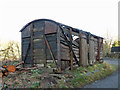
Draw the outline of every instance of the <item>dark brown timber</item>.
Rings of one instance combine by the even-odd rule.
[[[79,50],[80,58],[79,56],[80,61],[80,65],[83,66],[83,65],[82,62],[83,64],[82,60],[83,62],[82,55],[82,34],[83,33],[79,32]]]
[[[70,47],[70,53],[71,65],[71,70],[73,70],[73,56],[71,48],[72,49],[72,29],[70,27],[70,43],[71,49]]]
[[[31,42],[30,40],[31,48],[30,46],[31,50],[31,65],[32,67],[34,63],[33,58],[33,25],[32,23],[30,28],[31,32]]]

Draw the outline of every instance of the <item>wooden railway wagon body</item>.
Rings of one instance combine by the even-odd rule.
[[[98,36],[96,36],[88,32],[83,31],[60,23],[56,22],[52,20],[44,19],[37,19],[39,20],[35,20],[27,24],[20,30],[22,39],[22,59],[25,63],[24,65],[30,64],[28,65],[34,66],[35,64],[39,64],[43,63],[45,67],[46,65],[48,60],[54,60],[56,67],[59,67],[60,69],[64,69],[69,66],[71,66],[71,70],[74,64],[78,64],[80,66],[86,66],[94,64],[97,61],[103,61],[103,38]]]

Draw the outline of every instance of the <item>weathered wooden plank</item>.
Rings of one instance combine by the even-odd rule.
[[[38,35],[40,36],[33,36],[33,39],[43,39],[43,35]]]
[[[45,34],[54,33],[56,33],[57,25],[55,23],[47,21],[45,21]]]
[[[35,52],[34,55],[34,57],[44,57],[44,52],[40,53],[41,52]],[[52,59],[52,58],[49,52],[46,52],[46,55],[47,59]],[[56,56],[57,58],[57,51],[52,51],[55,58]]]
[[[34,29],[33,30],[34,32],[39,31],[40,31],[44,30],[44,26],[45,22],[43,21],[37,21],[33,23],[34,25]]]
[[[33,52],[35,53],[39,53],[37,54],[42,53],[44,52],[44,51],[43,47],[42,49],[34,49]]]
[[[74,51],[75,54],[79,55],[79,51]]]
[[[43,43],[43,39],[34,39],[33,41],[34,43],[38,42],[39,43]]]
[[[42,59],[33,58],[35,59],[34,64],[43,64],[44,62],[44,60]]]
[[[69,54],[70,50],[69,49],[61,48],[61,52],[64,53]]]
[[[63,40],[60,40],[60,44],[61,43],[65,45],[68,46],[67,42]]]
[[[62,54],[61,57],[61,59],[68,60],[70,60],[70,56],[67,56]]]
[[[49,44],[51,48],[52,51],[57,49],[57,45],[56,41],[53,41],[49,42]],[[47,47],[46,49],[48,49]]]
[[[30,38],[25,38],[21,40],[23,41],[22,42],[30,41]]]
[[[57,42],[57,38],[55,37],[49,37],[51,38],[47,38],[48,42],[54,41]]]
[[[33,58],[36,62],[37,59],[39,59],[44,61],[44,56],[42,55],[38,56],[34,56]]]
[[[75,53],[76,57],[80,57],[78,56],[80,55]]]
[[[33,32],[33,36],[39,36],[44,34],[44,31],[42,30],[43,31],[39,31]]]
[[[77,48],[71,48],[75,51],[78,51],[79,53],[79,49]]]
[[[62,44],[60,44],[61,48],[65,49],[69,49],[69,47]]]
[[[22,42],[23,45],[28,45],[30,41],[29,40],[27,41]]]
[[[34,58],[40,59],[44,60],[44,54],[42,55],[43,54],[37,55],[39,54],[34,54]],[[46,60],[52,60],[52,58],[50,54],[46,54]],[[56,60],[56,55],[54,53],[55,58]]]
[[[65,40],[64,36],[60,36],[60,40],[66,41]],[[69,39],[70,35],[68,38],[67,34],[68,35],[67,33],[66,37],[68,41],[70,41],[70,37]]]
[[[73,41],[72,44],[79,47],[79,44],[75,41]]]
[[[57,39],[57,33],[53,33],[51,34],[44,35],[47,37],[45,38],[56,37]]]
[[[22,38],[26,37],[30,37],[30,25],[26,27],[22,32]]]
[[[60,40],[65,41],[64,37],[62,36],[61,35]]]

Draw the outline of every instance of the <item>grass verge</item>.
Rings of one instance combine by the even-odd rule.
[[[59,83],[58,87],[61,88],[79,88],[84,86],[97,80],[103,79],[104,78],[109,75],[110,75],[115,71],[116,71],[118,67],[116,65],[112,64],[111,65],[106,63],[98,63],[92,66],[89,66],[85,68],[86,67],[80,67],[76,68],[71,72],[72,71],[67,71],[67,74],[71,75],[71,78],[67,79],[69,78],[65,78],[59,81]]]

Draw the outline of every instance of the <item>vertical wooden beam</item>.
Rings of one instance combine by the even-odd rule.
[[[44,67],[48,66],[47,65],[46,54],[46,43],[44,38]],[[45,34],[44,37],[45,39]]]
[[[71,67],[71,72],[73,69],[73,56],[71,48],[72,50],[72,29],[70,27],[70,47],[71,45],[70,51],[70,55]]]
[[[47,65],[46,52],[46,47],[45,34],[45,23],[44,25],[44,67],[48,66]]]
[[[103,39],[101,39],[101,42],[99,48],[100,46],[100,55],[101,53],[102,52],[102,57],[103,55]],[[99,54],[100,63],[102,59],[103,60],[103,56],[101,60],[100,56]],[[102,47],[102,51],[101,50]],[[102,62],[103,62],[104,61],[102,61]]]
[[[31,50],[31,66],[34,66],[33,55],[33,24],[31,24],[30,27],[30,31],[31,31],[30,35],[31,39],[30,43],[31,45],[30,44],[31,48],[30,46]]]
[[[57,57],[58,61],[57,59],[57,64],[60,70],[61,68],[61,55],[60,42],[60,28],[58,26],[57,31]]]
[[[21,59],[22,57],[21,61],[24,61],[24,62],[23,64],[22,63],[22,67],[24,67],[24,64],[25,63],[24,59],[23,58],[23,42],[22,35],[22,31],[21,34]]]
[[[98,37],[98,50],[97,61],[101,60],[100,59],[100,39]]]
[[[82,53],[82,34],[83,33],[79,32],[79,61],[81,66],[83,66],[83,62]]]
[[[102,51],[102,60],[103,60],[103,38],[101,43]],[[102,61],[102,62],[103,62],[103,61]]]
[[[90,35],[88,36],[89,40],[89,44],[88,53],[88,62],[89,66],[91,61],[90,62],[91,58],[90,56],[92,55],[90,55],[91,53],[90,49],[91,47],[91,41],[90,43],[91,39],[90,41]]]

